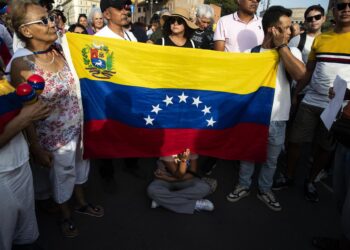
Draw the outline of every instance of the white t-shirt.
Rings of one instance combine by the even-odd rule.
[[[282,60],[280,60],[278,66],[276,84],[275,90],[272,110],[271,117],[271,121],[285,121],[289,120],[289,114],[291,106],[291,100],[290,87],[289,82],[286,75],[286,71]],[[302,61],[302,55],[300,51],[294,47],[290,48],[292,54],[299,60]],[[268,51],[271,49],[265,49],[261,48],[260,52]],[[251,53],[251,50],[247,50],[246,53]]]
[[[303,50],[301,51],[302,55],[302,59],[305,65],[307,63],[309,54],[310,54],[312,45],[315,38],[315,37],[307,35],[306,34],[306,38]],[[300,40],[300,35],[299,35],[292,38],[289,43],[289,47],[298,47]],[[300,94],[305,94],[309,87],[308,84],[301,92]],[[296,86],[296,81],[293,81],[293,86]]]
[[[29,152],[27,143],[21,131],[20,133],[11,139],[4,147],[0,148],[0,173],[11,171],[21,166],[28,161],[29,161]]]
[[[106,26],[96,33],[95,36],[105,37],[109,38],[122,39],[129,41],[137,42],[137,40],[135,36],[134,36],[132,32],[125,30],[124,31],[124,37],[122,37],[114,32],[106,25]]]
[[[264,38],[264,34],[262,26],[262,18],[255,16],[248,24],[240,20],[237,11],[235,13],[221,17],[218,21],[213,40],[216,41],[225,41],[225,52],[243,52],[248,49],[252,48],[262,43]]]
[[[302,53],[302,58],[304,63],[306,64],[308,60],[309,53],[310,53],[313,42],[315,38],[315,37],[307,35],[306,34],[306,39],[304,47],[301,53]],[[291,47],[298,47],[300,40],[300,35],[294,37],[290,40],[289,45]]]

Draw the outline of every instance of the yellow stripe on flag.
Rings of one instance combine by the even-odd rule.
[[[214,51],[163,46],[131,42],[127,41],[93,36],[68,33],[67,39],[74,66],[79,78],[86,78],[94,80],[100,80],[125,85],[149,88],[168,88],[181,89],[208,90],[240,94],[248,94],[254,92],[261,86],[275,88],[278,57],[277,53],[273,51],[261,53],[227,53]],[[94,70],[86,64],[90,60],[91,62],[91,57],[99,58],[112,64],[111,76],[110,79],[100,79],[93,76]]]

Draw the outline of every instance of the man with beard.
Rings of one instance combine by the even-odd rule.
[[[309,77],[313,74],[310,84],[311,89],[322,95],[323,99],[328,98],[328,87],[333,83],[335,76],[340,75],[347,83],[347,87],[349,90],[350,75],[350,49],[349,45],[350,39],[350,0],[334,0],[333,14],[335,21],[335,25],[334,30],[322,34],[315,39],[309,59],[308,66]],[[313,238],[313,245],[319,249],[328,250],[346,250],[350,249],[350,164],[350,152],[349,145],[345,145],[348,141],[343,141],[337,137],[339,143],[337,147],[334,165],[333,178],[333,183],[334,193],[337,199],[338,207],[341,213],[342,238],[338,240],[327,238]],[[346,120],[350,120],[349,109],[348,105],[344,107],[342,114],[342,119]],[[350,99],[348,90],[344,98]],[[344,135],[349,133],[348,129],[344,129]],[[318,105],[321,107],[325,105]]]

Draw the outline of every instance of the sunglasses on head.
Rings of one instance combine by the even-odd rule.
[[[318,15],[306,17],[306,21],[308,22],[312,22],[313,20],[317,21],[321,19],[322,17],[321,13],[320,15],[319,13]]]
[[[170,24],[174,24],[175,22],[180,25],[185,24],[185,20],[184,20],[180,17],[171,17],[169,20]]]
[[[22,27],[28,25],[34,24],[47,25],[50,23],[48,22],[54,23],[56,19],[56,16],[54,15],[53,15],[33,21],[23,24],[19,27]]]
[[[337,3],[336,5],[336,9],[339,11],[345,10],[347,6],[350,8],[350,3]]]

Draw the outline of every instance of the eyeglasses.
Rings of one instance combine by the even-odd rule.
[[[175,24],[175,22],[180,25],[181,25],[185,24],[185,20],[180,17],[173,17],[169,19],[170,24]]]
[[[54,23],[56,19],[56,16],[55,15],[51,15],[51,16],[44,18],[43,18],[39,20],[32,21],[21,25],[19,26],[22,27],[28,25],[35,24],[48,25],[49,22]]]
[[[337,10],[340,11],[345,10],[347,6],[350,8],[350,3],[337,3],[336,6]]]
[[[317,21],[321,19],[322,17],[321,13],[320,15],[319,13],[318,15],[306,17],[306,21],[308,22],[312,22],[313,20]]]

